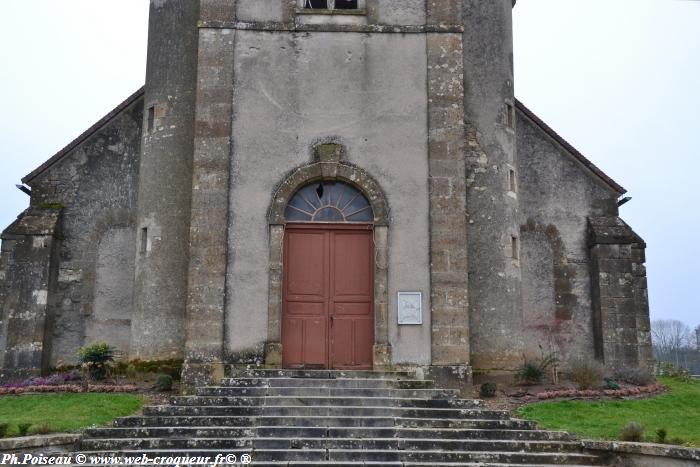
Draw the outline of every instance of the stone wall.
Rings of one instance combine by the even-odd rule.
[[[37,258],[35,266],[55,271],[55,285],[50,288],[21,277],[12,278],[9,271],[5,273],[11,295],[25,289],[30,296],[18,299],[18,306],[25,308],[38,300],[32,294],[43,299],[50,322],[44,340],[44,368],[54,365],[60,360],[70,364],[76,361],[78,348],[88,340],[105,340],[117,346],[120,351],[128,351],[125,335],[130,327],[131,304],[129,276],[133,277],[133,260],[129,260],[135,241],[134,224],[143,103],[140,91],[125,101],[122,105],[23,181],[32,188],[31,207],[23,216],[20,225],[30,223],[36,212],[63,212],[57,226],[54,256],[47,252],[41,259],[42,265]],[[34,261],[34,253],[24,248],[32,245],[11,239],[18,225],[14,224],[6,232],[6,257],[18,262]],[[23,334],[19,328],[9,328],[8,335],[18,338]],[[117,277],[121,286],[115,289],[109,284]],[[36,360],[28,366],[37,370],[40,366]]]
[[[0,382],[40,374],[47,364],[46,358],[50,351],[50,343],[46,336],[52,328],[54,322],[49,305],[49,293],[55,289],[56,269],[52,262],[60,245],[57,229],[61,208],[57,207],[35,207],[27,210],[9,227],[2,234],[2,247],[3,299],[0,305]]]
[[[234,87],[229,234],[226,347],[230,358],[236,361],[262,361],[263,348],[268,336],[269,227],[266,216],[276,187],[295,170],[313,162],[313,148],[320,143],[331,142],[345,146],[344,162],[363,170],[375,179],[387,196],[391,214],[388,230],[388,283],[389,337],[395,363],[430,364],[430,284],[429,269],[427,71],[425,34],[342,32],[297,33],[286,31],[237,30],[235,36]],[[424,326],[397,326],[396,302],[399,291],[423,291]]]
[[[513,238],[519,238],[518,198],[509,188],[509,172],[516,164],[516,128],[509,116],[514,103],[512,15],[512,4],[510,0],[466,0],[464,4],[464,51],[465,107],[468,136],[467,208],[468,212],[469,300],[471,361],[474,368],[483,370],[513,368],[521,362],[523,346],[521,302],[521,274],[520,265],[512,250]]]
[[[645,243],[620,218],[611,217],[590,217],[589,222],[589,244],[590,248],[594,327],[596,342],[596,354],[610,370],[626,368],[643,368],[648,370],[652,369],[651,337],[644,260]]]
[[[233,66],[235,31],[227,28],[201,28],[199,34],[197,78],[198,82],[195,121],[191,220],[190,225],[190,252],[186,329],[184,381],[194,387],[206,381],[215,381],[223,376],[226,281],[228,254],[228,228],[232,113],[233,109]],[[202,1],[201,20],[223,21],[233,16],[234,5],[223,6],[220,1]]]
[[[529,358],[540,357],[540,345],[546,352],[555,351],[565,367],[570,357],[594,355],[594,350],[590,273],[591,268],[587,240],[587,217],[616,214],[618,193],[582,164],[553,138],[522,112],[518,112],[518,195],[520,203],[520,221],[523,304],[523,331],[526,336],[524,354]]]
[[[184,353],[188,274],[194,142],[194,123],[196,96],[199,0],[152,0],[149,15],[149,30],[144,108],[145,115],[140,164],[140,183],[138,187],[137,227],[139,234],[139,248],[136,254],[136,277],[134,287],[134,307],[131,346],[132,356],[143,359],[161,359],[182,358]]]

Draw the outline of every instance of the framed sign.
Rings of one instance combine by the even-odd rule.
[[[422,325],[422,292],[398,292],[398,325]]]

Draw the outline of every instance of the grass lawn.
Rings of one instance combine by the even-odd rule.
[[[660,381],[670,389],[670,393],[641,400],[588,402],[584,401],[566,401],[537,403],[520,408],[518,412],[521,417],[537,421],[543,428],[568,431],[586,438],[601,439],[619,439],[621,429],[629,422],[634,421],[642,424],[646,429],[645,435],[648,442],[655,442],[656,430],[663,428],[667,431],[669,440],[676,438],[695,447],[700,447],[700,381],[685,383],[669,378],[660,378]]]
[[[69,393],[65,394],[57,394],[6,396],[0,397],[0,424],[9,423],[7,436],[17,436],[17,423],[31,423],[30,434],[37,426],[48,425],[52,432],[64,432],[73,431],[93,425],[104,425],[117,417],[130,415],[142,408],[143,400],[139,395],[123,394],[85,393],[87,394]]]

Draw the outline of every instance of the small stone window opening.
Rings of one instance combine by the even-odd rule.
[[[505,116],[505,122],[508,127],[514,129],[515,127],[515,111],[514,106],[510,103],[506,103],[505,106],[506,115]]]
[[[143,254],[147,253],[148,241],[148,228],[145,227],[141,229],[140,234],[140,245],[139,250],[141,254]]]
[[[517,191],[516,173],[514,169],[509,169],[508,173],[509,181],[509,191],[516,193]]]
[[[147,131],[151,133],[154,129],[155,123],[155,106],[152,106],[148,108],[147,115]]]
[[[520,252],[519,238],[515,236],[511,237],[512,259],[518,261],[519,260]]]
[[[360,8],[359,0],[304,0],[304,9],[340,10],[352,10]]]

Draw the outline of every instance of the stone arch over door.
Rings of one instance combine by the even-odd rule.
[[[302,188],[315,182],[326,181],[338,181],[355,187],[367,198],[373,211],[374,247],[374,330],[373,363],[374,369],[385,369],[391,366],[391,347],[389,343],[388,308],[388,256],[389,208],[385,195],[376,181],[365,170],[340,160],[343,150],[342,146],[331,144],[324,144],[315,148],[316,161],[292,171],[278,186],[274,192],[268,214],[269,232],[269,282],[268,305],[268,338],[265,348],[265,364],[270,367],[281,367],[283,351],[281,342],[282,332],[284,236],[286,223],[285,211],[290,200]]]

